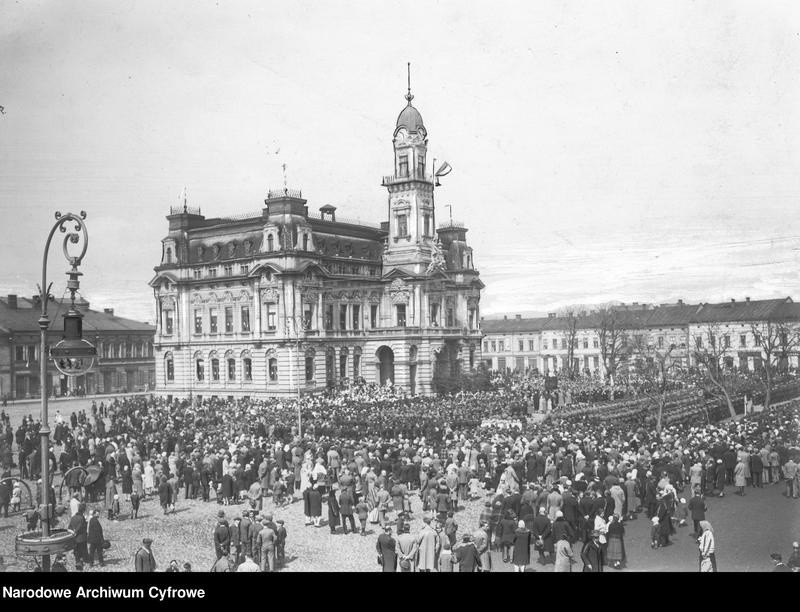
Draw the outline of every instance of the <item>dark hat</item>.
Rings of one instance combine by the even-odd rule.
[[[278,519],[276,522],[279,524],[283,525],[285,521],[282,519]]]
[[[144,538],[142,542],[144,543],[142,544],[152,544],[153,542],[154,541],[150,538]]]
[[[217,517],[220,518],[225,518],[225,513],[223,510],[219,510],[217,514]]]

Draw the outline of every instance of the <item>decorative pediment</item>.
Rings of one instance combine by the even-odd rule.
[[[305,303],[312,303],[312,304],[317,302],[320,294],[316,291],[312,290],[307,290],[302,293],[302,301]]]
[[[368,301],[372,304],[376,304],[380,303],[381,299],[380,294],[376,291],[371,291],[368,297]]]
[[[279,293],[277,289],[273,287],[268,287],[261,290],[261,303],[277,303],[279,300]]]
[[[410,286],[403,280],[398,278],[393,280],[389,287],[389,293],[393,304],[408,303],[410,298]]]

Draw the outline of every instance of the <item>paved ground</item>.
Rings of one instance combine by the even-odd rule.
[[[708,500],[710,520],[715,530],[719,571],[768,571],[771,567],[769,553],[776,551],[788,556],[792,540],[800,538],[800,500],[789,500],[782,496],[782,484],[759,490],[749,489],[743,498],[733,495]],[[209,570],[214,561],[212,535],[218,509],[223,508],[230,519],[239,514],[244,505],[223,507],[216,504],[179,500],[177,513],[164,516],[157,502],[151,499],[142,504],[139,519],[109,522],[101,515],[106,537],[114,543],[107,555],[107,566],[89,571],[131,571],[133,556],[143,536],[154,538],[154,553],[162,570],[173,557],[181,562],[189,561],[197,571]],[[275,517],[285,519],[288,532],[286,571],[378,571],[375,550],[378,526],[370,526],[368,536],[336,534],[332,535],[327,527],[317,528],[304,526],[302,503],[298,501],[289,507],[275,511]],[[645,516],[627,524],[626,541],[628,564],[622,571],[695,571],[697,564],[696,547],[687,527],[679,528],[674,546],[653,551],[649,546],[649,527]],[[6,571],[24,571],[33,567],[28,561],[16,558],[13,552],[14,536],[22,529],[23,519],[19,516],[0,520],[0,553],[5,559]],[[476,527],[482,503],[474,500],[456,515],[461,529]],[[421,502],[414,496],[412,506],[417,515],[412,524],[412,533],[421,527]],[[511,571],[511,567],[502,563],[500,555],[496,552],[494,563],[496,571]],[[550,572],[553,566],[542,566],[534,562],[529,571]],[[273,510],[270,499],[264,507]]]

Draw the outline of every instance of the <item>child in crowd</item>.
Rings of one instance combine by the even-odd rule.
[[[356,506],[356,512],[361,525],[361,536],[366,536],[366,531],[367,521],[369,513],[369,508],[366,502],[362,499]]]
[[[138,518],[138,512],[140,504],[141,499],[139,495],[134,491],[132,492],[130,497],[131,505],[131,518]]]
[[[11,509],[13,513],[19,511],[21,503],[21,488],[19,483],[15,482],[12,493],[11,500]]]
[[[660,537],[659,517],[653,517],[651,520],[652,524],[651,529],[651,548],[657,548],[661,545],[659,543]]]
[[[108,510],[108,520],[116,520],[120,513],[120,506],[119,495],[115,494],[110,508]]]

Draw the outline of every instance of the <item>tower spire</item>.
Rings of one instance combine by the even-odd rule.
[[[408,89],[405,99],[408,101],[409,106],[411,103],[411,99],[412,101],[414,97],[411,93],[410,78],[410,61],[409,63],[408,61],[407,66]]]

